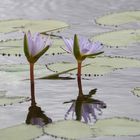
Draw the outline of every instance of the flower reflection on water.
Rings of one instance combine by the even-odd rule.
[[[72,104],[68,111],[67,111],[65,115],[65,119],[67,119],[69,114],[72,113],[72,119],[75,119],[81,121],[82,119],[87,123],[93,122],[93,120],[95,121],[99,118],[96,116],[101,115],[102,115],[102,109],[106,108],[107,106],[104,102],[100,100],[94,99],[91,98],[93,94],[93,93],[89,93],[89,95],[84,95],[84,98],[80,98],[78,95],[78,98],[76,100],[72,100],[68,102],[64,102],[67,103],[73,102],[72,103]],[[96,90],[95,88],[94,90],[94,95],[96,91]]]
[[[51,118],[47,117],[44,113],[44,111],[42,111],[40,107],[36,106],[31,106],[30,105],[29,110],[26,120],[26,124],[30,124],[35,125],[43,126],[47,124],[52,122]]]

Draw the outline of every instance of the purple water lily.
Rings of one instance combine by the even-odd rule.
[[[29,30],[27,34],[24,34],[24,52],[27,59],[30,65],[30,75],[31,91],[31,105],[34,106],[36,105],[35,96],[34,80],[34,63],[48,50],[51,44],[50,38],[49,40],[47,37],[42,37],[42,35],[38,33],[36,33],[32,36],[30,31]]]
[[[102,44],[98,42],[93,42],[88,39],[84,37],[80,37],[78,38],[76,34],[73,40],[72,38],[68,39],[63,37],[64,42],[67,48],[66,49],[67,52],[70,53],[74,54],[75,56],[74,52],[74,48],[76,45],[74,44],[75,40],[79,42],[78,43],[79,52],[77,53],[81,53],[76,55],[81,55],[81,59],[80,61],[80,56],[79,58],[80,62],[82,59],[84,59],[89,56],[94,55],[98,55],[98,53],[101,53],[101,49],[103,48]]]
[[[82,86],[81,79],[81,71],[82,61],[86,59],[86,57],[94,57],[98,55],[104,53],[102,52],[101,51],[102,47],[104,47],[100,44],[102,43],[96,42],[94,43],[90,41],[90,40],[83,37],[80,37],[79,40],[76,34],[74,37],[74,39],[67,39],[63,37],[64,42],[67,48],[66,51],[69,53],[75,54],[74,55],[77,61],[77,68],[78,66],[77,75],[77,80],[79,92],[79,96],[83,96]]]
[[[24,51],[28,61],[31,63],[35,63],[49,48],[51,46],[51,42],[49,38],[47,36],[43,36],[39,33],[36,33],[33,35],[32,36],[30,31],[28,31],[28,33],[24,35]]]

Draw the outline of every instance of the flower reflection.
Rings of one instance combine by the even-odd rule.
[[[31,106],[30,105],[29,110],[26,120],[26,124],[30,124],[35,125],[43,126],[47,124],[52,122],[51,118],[47,117],[44,113],[44,111],[42,111],[40,107],[36,106]]]
[[[95,121],[99,118],[96,116],[101,115],[102,115],[102,109],[106,108],[107,107],[105,103],[103,101],[91,98],[94,93],[95,95],[96,89],[94,89],[94,91],[93,89],[91,93],[90,91],[88,95],[84,95],[84,98],[82,98],[78,96],[79,97],[75,100],[72,100],[68,102],[64,102],[67,103],[73,102],[72,103],[72,104],[68,111],[67,111],[65,115],[65,119],[67,119],[70,113],[72,113],[72,118],[80,121],[83,120],[87,123],[89,123],[93,121],[93,120]]]

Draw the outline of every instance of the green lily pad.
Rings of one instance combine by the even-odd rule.
[[[16,39],[15,40],[7,40],[7,41],[2,41],[0,42],[0,48],[3,49],[5,48],[8,47],[8,49],[11,47],[13,48],[13,47],[23,47],[23,39],[16,40]],[[8,51],[8,50],[7,50]]]
[[[103,57],[97,57],[93,59],[92,58],[86,59],[85,63],[83,64],[89,64],[82,68],[82,74],[84,75],[97,76],[112,72],[113,71],[119,69],[134,67],[140,67],[140,61],[135,59],[125,58],[110,57],[104,56],[105,57],[101,56]],[[68,62],[60,62],[62,63],[57,63],[51,64],[47,66],[48,69],[53,71],[53,72],[55,71],[57,73],[61,73],[59,72],[66,71],[67,73],[67,70],[73,69],[70,73],[72,74],[76,74],[77,72],[78,71],[74,69],[76,66],[77,68],[77,64]]]
[[[140,87],[137,87],[133,89],[132,92],[134,95],[140,97]]]
[[[54,136],[61,138],[72,139],[77,139],[90,137],[92,136],[92,132],[89,126],[89,125],[83,123],[78,121],[66,120],[68,121],[60,121],[50,124],[48,124],[45,128],[45,130],[46,134]]]
[[[127,118],[119,118],[116,117],[114,118],[99,120],[92,126],[93,134],[95,137],[100,136],[133,136],[140,135],[140,121]]]
[[[134,43],[140,42],[140,30],[137,30],[131,29],[129,30],[124,30],[109,32],[97,35],[92,38],[92,40],[102,42],[104,45],[109,46],[125,46],[125,47]]]
[[[32,125],[20,124],[22,125],[18,125],[2,129],[0,129],[0,136],[1,140],[30,140],[40,136],[43,134],[42,129]]]
[[[42,33],[49,32],[59,30],[65,28],[69,26],[69,25],[64,22],[55,20],[35,20],[19,19],[13,19],[9,20],[6,20],[0,21],[0,32],[5,33],[19,31],[26,31],[31,30],[31,32],[44,32]]]
[[[15,96],[7,97],[9,96],[4,96],[0,97],[0,106],[10,105],[18,103],[21,103],[29,101],[29,97],[25,97]]]
[[[23,47],[23,41],[22,39],[20,40],[11,40],[4,42],[0,42],[0,48],[2,47],[4,48],[0,49],[0,54],[4,54],[7,55],[5,54],[15,55],[24,54]],[[64,44],[64,43],[62,39],[54,38],[50,39],[52,40],[53,44],[48,50],[46,53],[47,54],[62,54],[66,52],[60,47],[65,45]]]
[[[21,64],[23,65],[17,64],[12,64],[8,65],[0,65],[0,71],[2,75],[1,74],[1,79],[3,76],[3,79],[7,81],[8,83],[9,81],[9,79],[14,80],[22,80],[29,79],[29,65],[27,64]],[[50,71],[49,73],[45,65],[35,65],[35,69],[34,70],[35,74],[35,78],[38,79],[73,79],[70,77],[62,77],[58,75],[63,74],[65,73],[65,71],[60,73],[50,74]],[[0,98],[3,94],[1,93],[5,91],[0,91]],[[73,70],[68,70],[70,71],[74,70],[72,69]],[[46,75],[47,72],[47,77]],[[5,78],[6,77],[8,78]]]
[[[22,65],[16,64],[11,64],[9,65],[0,65],[0,71],[9,72],[20,72],[29,71],[29,65],[27,64],[20,64]],[[46,69],[45,65],[35,65],[35,71],[38,70]]]
[[[108,25],[118,25],[134,22],[140,22],[140,11],[125,11],[127,12],[115,13],[107,15],[104,16],[97,19],[96,18],[96,22],[97,24]]]
[[[29,65],[27,64],[21,64],[23,65],[17,64],[10,64],[8,65],[0,65],[0,70],[1,76],[6,83],[6,81],[8,82],[12,80],[14,81],[21,80],[29,79],[30,75]],[[34,69],[35,77],[35,78],[40,77],[46,74],[47,72],[48,74],[47,69],[45,65],[35,65],[35,71]]]

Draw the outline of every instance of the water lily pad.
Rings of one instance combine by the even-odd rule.
[[[61,138],[72,139],[77,139],[90,137],[92,136],[92,132],[89,126],[89,125],[83,123],[78,121],[66,120],[68,121],[60,121],[50,124],[45,127],[45,131],[47,134]]]
[[[136,96],[140,97],[140,87],[137,87],[133,89],[132,93]]]
[[[5,33],[9,32],[22,31],[26,31],[31,30],[31,32],[49,32],[62,29],[63,28],[69,27],[67,26],[69,25],[64,22],[55,20],[35,20],[19,19],[13,19],[11,20],[6,20],[0,21],[0,32]]]
[[[23,65],[17,64],[10,64],[8,65],[0,65],[1,79],[3,76],[4,81],[10,82],[9,81],[9,79],[14,80],[14,81],[21,80],[29,79],[29,65],[27,64],[21,64]],[[73,79],[69,77],[65,78],[67,77],[59,77],[60,74],[64,74],[65,72],[65,71],[60,73],[54,74],[55,73],[51,74],[49,73],[45,65],[35,65],[35,71],[34,69],[35,74],[35,78],[38,79]],[[0,97],[4,94],[1,94],[5,91],[0,91]],[[74,70],[72,69],[73,70],[68,70],[70,71]],[[47,77],[46,75],[47,72]]]
[[[92,126],[93,134],[93,135],[97,137],[98,136],[133,136],[140,135],[140,121],[127,118],[119,118],[116,117],[114,118],[99,120]]]
[[[9,96],[3,96],[1,97],[0,98],[0,106],[10,105],[18,103],[22,103],[28,101],[29,101],[29,97],[25,97],[15,96],[7,97]]]
[[[97,24],[108,25],[119,25],[128,23],[133,22],[140,22],[140,11],[126,11],[128,12],[115,13],[107,15],[104,16],[97,19],[96,22]]]
[[[21,81],[22,80],[29,79],[29,73],[30,73],[29,69],[29,65],[27,64],[21,64],[23,65],[17,64],[10,64],[8,65],[0,65],[0,69],[1,77],[6,83],[7,80],[7,82],[11,81],[15,82],[19,80]],[[35,65],[35,78],[40,77],[46,74],[47,73],[47,69],[45,65]]]
[[[35,138],[41,136],[43,132],[42,133],[42,129],[32,125],[20,124],[22,125],[18,125],[2,129],[0,129],[0,136],[1,140],[30,140]]]
[[[5,41],[1,42],[0,43],[0,49],[1,47],[0,51],[0,54],[8,55],[6,54],[15,55],[24,54],[23,47],[23,39],[19,40],[11,40],[4,42]],[[66,52],[60,47],[65,45],[64,44],[64,43],[62,39],[55,38],[51,38],[51,39],[53,43],[53,44],[46,53],[47,54],[62,54]]]
[[[29,71],[29,65],[27,64],[20,64],[22,65],[16,64],[11,64],[9,65],[0,65],[0,71],[11,72],[18,72]],[[35,65],[35,70],[37,70],[46,69],[45,65]]]
[[[97,76],[112,72],[113,71],[119,69],[133,67],[140,67],[140,61],[135,59],[125,58],[110,57],[104,56],[105,57],[101,56],[103,57],[97,57],[93,59],[92,58],[86,59],[85,64],[89,64],[82,68],[82,74],[84,75]],[[66,70],[72,69],[77,67],[77,64],[68,62],[67,63],[65,62],[60,62],[62,63],[57,63],[51,64],[47,66],[48,69],[53,71],[54,72],[59,73],[63,71],[68,71]],[[73,74],[76,74],[77,72],[78,71],[74,69],[74,70],[69,73]]]
[[[125,46],[125,47],[132,44],[133,43],[140,42],[140,30],[128,29],[130,30],[124,30],[109,32],[97,35],[92,38],[92,40],[102,42],[104,45],[109,46]]]

